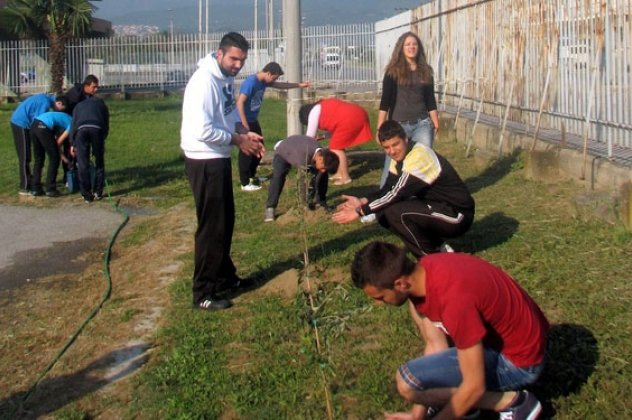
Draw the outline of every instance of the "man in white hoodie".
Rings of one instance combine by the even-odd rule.
[[[262,155],[264,151],[262,137],[256,133],[241,129],[237,131],[238,114],[236,104],[233,77],[239,73],[247,57],[249,42],[240,34],[230,31],[221,40],[218,50],[198,61],[198,68],[187,84],[183,99],[181,135],[181,145],[185,158],[185,168],[195,201],[198,225],[195,235],[195,245],[193,285],[193,305],[197,308],[207,310],[227,309],[232,302],[217,295],[223,289],[239,287],[240,281],[230,255],[235,218],[235,210],[232,187],[231,150],[233,144],[248,155]]]

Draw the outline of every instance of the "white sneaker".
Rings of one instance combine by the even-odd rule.
[[[274,216],[275,208],[271,207],[267,207],[264,214],[264,222],[270,222],[274,221]]]
[[[453,248],[451,246],[444,242],[439,248],[440,252],[445,253],[453,253],[455,252]]]
[[[376,219],[376,214],[374,213],[372,213],[361,217],[360,219],[361,223],[371,223],[375,221]]]
[[[519,405],[513,405],[500,412],[499,415],[500,420],[534,420],[538,418],[542,410],[541,404],[533,394],[527,391],[521,391],[523,399]]]
[[[254,183],[250,183],[244,186],[244,185],[241,186],[241,190],[244,191],[250,192],[260,190],[262,187],[260,185],[252,184]]]

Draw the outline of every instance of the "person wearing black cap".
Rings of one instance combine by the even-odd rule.
[[[278,80],[284,73],[280,65],[275,62],[270,62],[264,66],[262,70],[253,75],[248,76],[240,86],[240,93],[237,100],[237,106],[241,123],[247,130],[262,135],[262,130],[258,120],[258,116],[263,100],[266,88],[271,87],[279,89],[306,88],[311,86],[310,81],[303,81],[298,83],[280,82]],[[254,178],[261,159],[257,156],[247,155],[240,151],[238,158],[239,171],[241,187],[242,191],[256,191],[261,189],[258,178]]]

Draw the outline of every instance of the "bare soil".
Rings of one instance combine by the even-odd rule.
[[[109,298],[68,349],[24,402],[26,394],[73,334],[102,299],[108,286],[104,268],[104,253],[110,238],[85,240],[78,244],[60,247],[54,255],[41,254],[33,260],[51,259],[69,261],[72,254],[77,262],[72,270],[59,273],[52,270],[17,288],[0,290],[0,329],[2,333],[0,364],[0,418],[44,418],[70,403],[77,400],[78,408],[97,418],[122,418],[131,394],[129,379],[151,356],[155,332],[160,324],[162,311],[169,303],[168,286],[180,275],[183,268],[182,256],[192,251],[195,214],[185,206],[178,206],[162,214],[151,216],[132,216],[113,247],[109,266],[112,284]],[[131,246],[121,245],[133,227],[148,221],[154,226],[150,240]]]
[[[0,362],[0,418],[49,418],[72,402],[79,412],[88,413],[89,418],[124,418],[133,394],[131,377],[151,360],[155,344],[155,335],[163,320],[163,311],[170,303],[169,287],[176,278],[186,277],[183,256],[192,253],[195,222],[194,210],[182,204],[167,211],[154,215],[134,214],[113,245],[109,266],[111,277],[111,294],[102,307],[49,372],[39,378],[103,297],[108,284],[102,259],[110,238],[92,238],[81,242],[82,246],[70,244],[51,253],[42,253],[36,260],[71,258],[63,253],[73,255],[74,264],[66,265],[64,270],[52,270],[19,287],[0,290],[0,328],[2,335]],[[289,270],[257,289],[236,298],[235,304],[269,294],[276,294],[286,299],[293,299],[298,292],[300,272]],[[137,226],[152,226],[148,239],[139,241],[130,236]],[[298,214],[291,210],[279,218],[278,223],[291,223],[298,220]],[[338,273],[332,273],[326,281],[340,281]],[[321,210],[309,217],[328,217]],[[33,390],[32,385],[39,379],[39,385]]]

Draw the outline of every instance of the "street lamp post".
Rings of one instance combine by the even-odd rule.
[[[255,69],[259,69],[258,50],[258,0],[254,0],[254,51],[255,57],[254,61],[255,65]]]
[[[173,69],[175,62],[174,41],[174,30],[173,13],[173,9],[169,8],[168,11],[170,15],[169,32],[170,30],[170,43],[169,41],[170,47],[170,65],[168,66],[168,70],[173,73]]]

